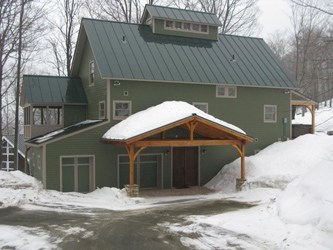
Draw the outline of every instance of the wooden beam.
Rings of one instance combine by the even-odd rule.
[[[245,178],[245,144],[242,144],[241,147],[241,179],[244,180]]]
[[[311,129],[311,133],[314,134],[315,134],[315,105],[312,105],[311,107],[311,111],[310,109],[312,118]]]
[[[135,159],[134,154],[134,145],[132,144],[126,147],[128,153],[130,164],[130,177],[129,175],[130,183],[128,184],[133,185],[134,185],[134,180],[135,172],[134,165],[135,167],[134,163]]]
[[[235,145],[240,144],[242,143],[238,140],[187,140],[179,140],[173,139],[175,140],[144,140],[136,142],[133,144],[137,147],[167,147],[172,146],[177,147],[198,146],[214,146],[231,145]]]

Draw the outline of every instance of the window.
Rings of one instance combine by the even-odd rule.
[[[206,25],[201,25],[201,32],[206,33],[208,32],[208,26]]]
[[[53,106],[55,107],[50,106],[48,109],[48,124],[51,125],[61,125],[62,123],[62,107]]]
[[[190,31],[191,29],[191,24],[189,23],[184,23],[183,26],[184,30],[186,30]]]
[[[101,101],[100,103],[99,101],[99,119],[105,119],[105,101]]]
[[[232,98],[236,98],[237,96],[237,87],[235,86],[229,86],[221,85],[217,85],[216,88],[216,96],[219,97]]]
[[[113,101],[113,119],[116,120],[122,120],[131,115],[131,101]]]
[[[89,86],[93,86],[94,85],[95,71],[95,65],[94,61],[91,61],[89,64]]]
[[[24,110],[24,125],[29,125],[31,124],[30,117],[30,113],[31,107],[29,106],[30,107],[25,107]]]
[[[208,33],[209,27],[208,25],[198,24],[191,23],[185,22],[175,21],[165,20],[165,29],[168,29],[182,31],[188,32],[203,33]]]
[[[202,111],[206,113],[208,113],[208,103],[204,103],[194,102],[193,105],[194,106]]]
[[[277,119],[277,106],[275,105],[264,105],[264,122],[267,123],[276,123]]]
[[[46,124],[46,107],[44,106],[35,106],[37,107],[33,107],[33,124],[36,125],[41,125]]]
[[[182,29],[182,22],[175,22],[175,28],[178,29]]]
[[[62,106],[36,106],[32,108],[33,112],[33,124],[36,125],[62,125],[63,121],[63,111]],[[25,113],[25,115],[27,115],[28,116],[29,115]]]
[[[195,31],[199,32],[199,29],[200,25],[198,24],[192,24],[192,30]]]
[[[173,21],[165,21],[165,27],[168,28],[173,28]]]

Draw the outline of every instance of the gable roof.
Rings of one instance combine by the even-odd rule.
[[[102,78],[118,80],[127,79],[141,81],[213,84],[228,84],[242,86],[253,86],[283,88],[296,88],[296,83],[270,49],[263,39],[229,35],[219,35],[218,41],[153,34],[149,26],[140,24],[133,24],[101,20],[83,19],[73,64],[73,76],[78,73],[80,59],[82,48],[88,39],[98,68]]]
[[[146,4],[145,7],[143,16],[141,22],[142,23],[144,22],[144,18],[146,18],[146,12],[148,12],[151,17],[154,18],[183,21],[188,22],[205,24],[215,26],[221,26],[222,24],[215,14],[211,13],[195,11],[182,9],[174,8],[163,6],[152,5]]]
[[[71,104],[87,104],[87,99],[80,78],[74,77],[45,76],[29,75],[24,75],[23,77],[21,106],[25,103],[34,104],[50,104],[54,103]]]
[[[139,137],[152,135],[156,134],[162,130],[172,127],[184,125],[190,121],[194,120],[199,124],[196,129],[196,133],[197,133],[203,136],[212,137],[212,133],[208,129],[207,124],[210,124],[210,127],[214,127],[214,139],[225,139],[225,133],[231,135],[235,135],[246,141],[252,141],[252,138],[248,137],[244,131],[233,125],[216,118],[185,102],[179,101],[167,101],[134,114],[110,128],[103,136],[102,138],[107,141],[112,141],[127,142],[135,140]]]
[[[18,150],[19,154],[23,157],[25,157],[24,151],[25,152],[24,140],[24,136],[23,134],[19,134],[18,137]],[[13,148],[14,146],[15,136],[13,135],[3,135],[3,140],[6,140]]]

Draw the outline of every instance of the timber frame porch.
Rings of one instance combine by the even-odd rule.
[[[136,184],[134,183],[135,169],[135,160],[140,153],[145,149],[149,147],[183,147],[206,146],[217,146],[230,145],[241,155],[241,166],[240,181],[245,182],[245,144],[254,140],[247,135],[219,124],[195,114],[185,118],[146,132],[125,140],[105,139],[103,140],[107,143],[125,147],[129,156],[130,166],[129,186],[132,187]],[[176,136],[170,136],[170,131],[177,128],[181,128],[188,132],[188,136],[183,138],[179,138]]]

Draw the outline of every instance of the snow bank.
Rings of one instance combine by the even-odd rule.
[[[322,160],[305,174],[300,177],[288,185],[288,186],[278,199],[277,204],[279,215],[283,220],[289,223],[304,225],[309,224],[316,226],[321,230],[333,232],[333,175],[333,155],[331,159]],[[331,153],[333,154],[333,147]]]
[[[293,140],[282,142],[277,142],[264,149],[254,156],[246,157],[245,161],[246,169],[246,174],[247,184],[249,188],[262,187],[269,187],[282,189],[293,180],[302,175],[318,164],[318,159],[325,158],[329,159],[332,158],[333,141],[333,137],[322,135],[305,135]],[[238,159],[233,162],[224,166],[218,174],[210,181],[205,186],[216,191],[230,192],[234,192],[236,184],[235,181],[240,175],[240,159]]]

